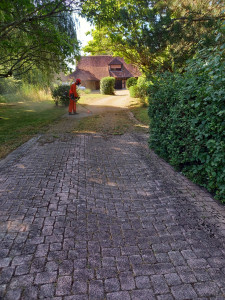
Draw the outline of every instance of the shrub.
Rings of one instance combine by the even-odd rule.
[[[150,128],[151,132],[149,142],[151,147],[160,155],[185,174],[193,181],[205,187],[211,192],[215,193],[216,197],[225,203],[225,140],[224,136],[225,128],[225,87],[223,83],[225,76],[225,70],[224,49],[215,49],[201,51],[196,58],[188,62],[187,68],[184,74],[177,73],[173,74],[167,72],[154,79],[153,83],[150,87],[149,106]]]
[[[137,87],[138,89],[137,94],[139,99],[140,97],[140,101],[143,106],[147,106],[148,102],[147,97],[147,92],[149,87],[150,81],[149,82],[145,76],[142,76],[138,78],[137,83]]]
[[[137,85],[133,85],[135,86],[131,86],[129,89],[130,95],[130,97],[135,98],[139,98],[139,93]]]
[[[101,94],[110,95],[114,95],[115,78],[113,77],[105,77],[101,79],[100,84],[100,88]]]
[[[126,82],[126,86],[128,89],[132,86],[135,86],[137,83],[137,79],[134,77],[130,77],[132,78],[128,78]]]
[[[63,105],[68,106],[69,104],[69,94],[70,86],[68,85],[60,85],[56,87],[52,90],[52,96],[54,100],[56,105],[61,104],[65,104]]]

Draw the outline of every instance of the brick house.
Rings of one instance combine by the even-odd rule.
[[[141,76],[141,72],[137,68],[131,64],[125,63],[124,59],[119,57],[114,57],[107,55],[103,55],[101,56],[82,56],[76,67],[76,71],[69,75],[69,79],[72,80],[79,78],[81,79],[82,85],[89,89],[96,90],[100,89],[100,80],[105,77],[112,76],[110,77],[115,77],[116,81],[115,84],[115,88],[118,89],[126,88],[126,80],[131,77],[137,77]]]

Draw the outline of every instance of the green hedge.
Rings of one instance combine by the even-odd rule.
[[[100,84],[100,90],[101,94],[110,95],[114,95],[115,78],[113,77],[105,77],[101,79]]]
[[[202,51],[195,59],[189,61],[185,74],[174,73],[176,74],[166,73],[154,79],[152,84],[149,89],[149,106],[150,128],[150,147],[174,166],[185,174],[193,181],[205,187],[211,192],[215,193],[216,197],[225,203],[225,92],[225,68],[224,49],[216,49]]]
[[[135,86],[137,83],[137,78],[133,77],[129,78],[128,78],[126,82],[126,86],[128,89],[132,86]]]
[[[60,85],[56,87],[52,90],[52,96],[54,100],[56,105],[58,105],[58,103],[63,104],[66,106],[70,105],[69,104],[69,96],[70,86],[68,85]]]
[[[135,86],[131,86],[129,89],[130,97],[135,98],[139,98],[139,91],[137,85],[133,85]]]

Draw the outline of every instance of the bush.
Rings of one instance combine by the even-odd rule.
[[[128,89],[132,86],[135,86],[137,83],[137,79],[134,77],[130,77],[132,78],[128,78],[126,82],[126,86]]]
[[[52,96],[55,102],[56,106],[60,103],[61,104],[65,104],[63,105],[68,106],[69,104],[69,94],[70,86],[68,85],[60,85],[56,87],[52,90]]]
[[[115,78],[113,77],[105,77],[101,79],[100,84],[100,90],[101,94],[110,95],[114,95]]]
[[[139,93],[137,85],[133,85],[135,86],[131,86],[129,89],[130,95],[130,97],[135,98],[139,98]]]
[[[145,76],[142,76],[138,78],[137,83],[138,90],[137,94],[139,99],[140,97],[140,101],[143,106],[147,106],[148,102],[147,97],[147,92],[149,88],[150,83]]]
[[[224,102],[225,96],[225,87],[223,83],[225,76],[225,69],[224,50],[215,48],[210,50],[201,51],[196,58],[188,62],[188,66],[184,74],[177,73],[173,74],[167,72],[154,79],[153,83],[150,87],[149,106],[150,128],[151,132],[149,142],[151,147],[160,155],[185,174],[193,181],[205,187],[211,192],[215,193],[216,197],[225,203],[225,140],[224,136],[225,128],[225,106]]]

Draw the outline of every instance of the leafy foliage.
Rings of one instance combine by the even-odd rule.
[[[132,82],[134,82],[134,85],[129,87],[130,96],[134,98],[139,98],[142,106],[147,106],[148,101],[147,100],[147,94],[148,88],[150,83],[148,79],[143,75],[144,76],[140,76],[137,80]],[[132,79],[131,77],[130,79]]]
[[[110,95],[114,95],[115,78],[113,77],[105,77],[101,79],[100,84],[100,88],[101,94]]]
[[[138,89],[137,85],[132,85],[134,86],[130,86],[129,91],[130,93],[130,97],[134,98],[138,98],[139,96]]]
[[[82,0],[72,0],[68,1],[54,0],[39,0],[35,1],[29,0],[21,0],[13,1],[1,0],[0,5],[0,77],[20,76],[22,74],[26,73],[30,70],[36,68],[49,74],[66,69],[66,62],[72,60],[79,55],[79,47],[76,34],[74,21],[72,15],[72,11],[78,10]]]
[[[184,74],[166,72],[154,78],[152,84],[149,89],[149,106],[150,128],[151,132],[149,142],[151,147],[160,155],[185,174],[195,182],[205,187],[211,192],[216,193],[216,197],[225,203],[225,100],[225,87],[224,83],[225,73],[225,44],[221,47],[217,47],[213,49],[203,50],[193,59],[188,62],[188,66]]]
[[[86,0],[83,6],[83,14],[96,25],[97,29],[92,32],[94,38],[85,49],[94,54],[101,53],[101,39],[105,49],[113,51],[114,56],[120,56],[125,58],[127,62],[131,62],[138,66],[142,71],[153,73],[157,70],[173,70],[184,66],[186,60],[192,58],[195,53],[198,46],[207,45],[216,45],[214,31],[217,27],[217,21],[225,19],[225,1],[209,0],[204,1],[200,0],[167,0],[163,1],[153,0],[104,0],[98,1]],[[198,45],[200,39],[204,42]]]
[[[147,100],[147,94],[150,82],[145,76],[140,76],[138,79],[137,84],[138,92],[138,96],[140,99],[140,101],[143,106],[147,106],[148,101]]]
[[[69,104],[69,96],[70,86],[68,85],[60,85],[56,87],[52,90],[52,96],[54,100],[56,105],[58,105],[58,103],[65,104],[63,105],[68,106]]]
[[[136,85],[137,83],[137,78],[133,77],[129,77],[131,78],[128,78],[126,82],[126,86],[128,89],[132,86]]]

